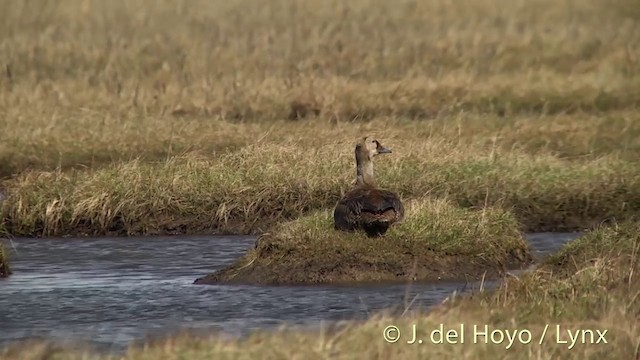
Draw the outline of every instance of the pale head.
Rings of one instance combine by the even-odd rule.
[[[361,142],[357,144],[355,150],[357,159],[370,160],[377,155],[381,154],[392,153],[391,149],[384,147],[374,136],[368,136],[363,138]]]

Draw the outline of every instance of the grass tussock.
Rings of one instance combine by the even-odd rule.
[[[609,331],[621,330],[635,322],[640,314],[640,285],[635,280],[637,268],[640,264],[640,238],[639,234],[640,224],[636,222],[626,222],[597,229],[569,243],[556,253],[551,255],[533,272],[518,278],[507,280],[496,292],[471,301],[470,304],[478,300],[489,307],[498,306],[514,307],[517,315],[514,320],[518,323],[540,322],[546,320],[577,323],[607,320],[611,317],[624,318],[622,322],[608,325],[621,328]],[[491,311],[491,319],[501,320],[503,316],[499,311]],[[640,329],[634,326],[626,329],[633,332],[637,339]]]
[[[143,348],[133,348],[121,358],[128,360],[191,358],[251,359],[257,357],[268,359],[312,358],[362,359],[387,357],[396,358],[409,358],[431,356],[446,358],[481,359],[565,358],[572,359],[595,359],[602,358],[631,359],[638,358],[640,330],[637,319],[640,315],[640,283],[635,280],[639,264],[640,226],[636,222],[600,228],[568,245],[557,255],[550,258],[536,271],[506,281],[494,291],[455,298],[426,314],[418,309],[410,310],[402,315],[387,313],[376,315],[365,321],[348,323],[341,326],[303,331],[286,327],[276,332],[255,332],[246,340],[227,340],[216,335],[209,337],[177,336]],[[516,339],[512,344],[506,336],[501,343],[492,342],[489,338],[474,335],[474,325],[482,332],[486,324],[490,332],[496,329],[518,334],[528,331],[531,335],[531,342],[524,344]],[[457,330],[459,335],[461,323],[465,326],[464,343],[450,344],[433,344],[429,334],[443,325],[444,333],[449,330]],[[13,359],[34,359],[42,357],[41,348],[26,347],[21,350],[15,349]],[[383,329],[393,325],[400,329],[400,339],[393,344],[383,340]],[[59,359],[95,358],[84,353],[69,352],[60,353]],[[572,348],[568,331],[586,335],[584,344],[581,335]],[[412,339],[413,324],[422,343],[407,344]],[[606,343],[599,341],[598,332],[605,332]]]
[[[527,264],[531,259],[527,245],[519,231],[519,224],[510,213],[495,209],[476,211],[460,209],[447,201],[427,199],[408,203],[407,219],[390,229],[386,236],[379,238],[368,238],[362,233],[347,233],[334,230],[332,212],[325,210],[281,224],[259,238],[254,249],[229,267],[197,281],[197,283],[219,283],[238,282],[262,284],[336,283],[386,281],[425,281],[479,279],[487,273],[489,278],[504,272],[507,267]]]
[[[314,210],[332,208],[343,192],[350,186],[354,176],[353,144],[348,141],[315,146],[300,140],[288,145],[260,143],[211,159],[201,156],[189,155],[158,163],[136,161],[116,164],[93,171],[30,172],[5,182],[7,197],[2,206],[3,225],[11,234],[23,236],[42,236],[72,234],[138,234],[215,232],[220,233],[262,233],[280,221],[290,220]],[[513,211],[526,230],[538,231],[584,229],[608,220],[630,218],[640,209],[640,167],[635,163],[609,156],[586,161],[570,161],[547,155],[530,156],[516,151],[501,151],[494,149],[463,148],[444,141],[404,141],[382,138],[385,144],[393,148],[394,153],[378,160],[376,170],[381,186],[394,190],[407,199],[431,196],[447,199],[464,208],[499,207]]]

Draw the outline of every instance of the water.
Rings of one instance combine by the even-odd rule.
[[[402,305],[413,299],[412,307],[428,307],[440,302],[453,292],[470,288],[467,284],[449,283],[402,285],[366,286],[316,286],[274,287],[227,285],[192,285],[195,279],[223,267],[244,254],[254,243],[253,237],[182,236],[178,237],[73,239],[67,238],[35,239],[18,239],[4,245],[10,250],[13,276],[0,281],[0,346],[15,341],[38,337],[62,342],[71,340],[90,344],[101,351],[121,351],[133,341],[140,341],[146,338],[169,335],[181,329],[220,330],[233,336],[242,335],[253,329],[288,324],[313,325],[325,321],[363,318],[376,311]],[[530,234],[529,239],[539,255],[555,250],[577,234],[547,234]]]

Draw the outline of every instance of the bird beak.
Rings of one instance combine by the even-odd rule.
[[[377,149],[377,153],[379,154],[392,153],[391,149],[387,148],[383,147],[385,146],[380,145]]]

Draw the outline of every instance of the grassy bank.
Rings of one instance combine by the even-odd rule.
[[[381,314],[362,322],[352,322],[343,327],[325,329],[321,331],[303,331],[285,328],[280,332],[256,332],[247,340],[229,341],[217,336],[206,338],[180,336],[153,344],[143,349],[132,349],[123,359],[198,359],[219,358],[248,359],[258,357],[272,359],[299,358],[328,358],[351,359],[393,357],[437,356],[449,358],[491,359],[553,358],[559,357],[572,359],[603,358],[635,359],[638,355],[640,331],[637,320],[640,315],[640,283],[635,279],[640,257],[640,224],[628,223],[597,230],[572,243],[550,258],[536,271],[517,278],[510,278],[495,291],[454,298],[427,314],[417,309],[403,315]],[[510,347],[507,338],[500,344],[486,343],[481,335],[474,344],[474,324],[482,331],[487,324],[490,330],[529,331],[533,337],[529,344],[521,344],[516,340]],[[465,324],[465,344],[432,344],[428,333],[444,324],[445,332],[450,329],[460,329],[460,324]],[[56,352],[55,347],[41,345],[13,349],[11,353],[6,353],[8,359],[36,359]],[[607,343],[582,343],[581,339],[572,347],[567,331],[593,330],[593,342],[599,339],[596,330],[604,332]],[[392,325],[400,329],[400,339],[395,343],[387,343],[383,338],[383,329]],[[422,344],[408,344],[413,323],[424,340]],[[77,359],[82,355],[61,350],[58,359]],[[560,340],[568,343],[557,342],[557,325],[560,326]],[[546,325],[549,325],[546,335],[542,337]]]
[[[519,224],[511,214],[502,210],[486,209],[479,211],[463,210],[445,201],[428,199],[407,203],[407,217],[403,222],[392,228],[384,238],[368,238],[362,233],[349,234],[333,230],[332,212],[324,210],[275,227],[270,234],[261,236],[252,251],[227,268],[197,281],[197,283],[229,283],[282,284],[359,282],[378,281],[432,281],[443,280],[462,281],[481,278],[486,274],[488,279],[503,274],[506,268],[528,264],[532,259],[526,242],[519,233]]]
[[[2,209],[5,228],[12,234],[22,236],[42,236],[72,234],[137,234],[218,232],[227,233],[262,233],[278,222],[289,220],[315,210],[331,208],[352,182],[355,173],[352,140],[319,146],[307,146],[302,139],[289,145],[257,144],[212,159],[193,155],[178,157],[160,163],[130,162],[108,166],[95,171],[35,172],[27,173],[5,182],[7,198]],[[451,141],[411,141],[381,138],[395,153],[378,161],[376,170],[381,185],[392,189],[407,199],[431,196],[447,199],[464,208],[500,207],[514,212],[525,230],[534,231],[583,229],[615,218],[619,220],[634,216],[640,208],[640,165],[610,156],[584,161],[570,161],[547,155],[532,156],[515,151],[503,151],[457,146],[449,147]]]

